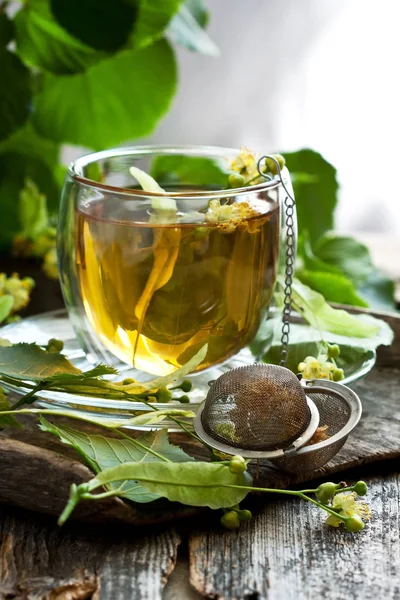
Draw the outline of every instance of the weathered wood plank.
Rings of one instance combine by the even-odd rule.
[[[259,600],[307,600],[318,598],[363,600],[376,599],[398,600],[400,596],[400,496],[399,475],[395,474],[385,477],[372,477],[367,479],[370,486],[369,501],[374,514],[365,531],[355,534],[348,533],[342,529],[336,530],[323,525],[324,517],[316,507],[296,499],[270,502],[252,521],[243,525],[238,531],[224,532],[215,528],[192,535],[190,539],[191,582],[197,591],[206,597],[221,600],[243,600],[253,598]]]
[[[91,598],[95,600],[126,600],[132,598],[139,600],[160,600],[169,575],[174,568],[180,537],[173,529],[157,530],[153,528],[152,533],[146,534],[124,528],[109,529],[105,527],[100,530],[87,527],[66,527],[61,530],[56,528],[54,521],[42,518],[24,511],[18,511],[2,508],[0,518],[0,600],[83,600]]]
[[[79,457],[74,451],[51,435],[40,432],[33,418],[25,418],[25,431],[9,428],[0,434],[0,460],[2,467],[2,477],[0,481],[0,501],[58,516],[65,504],[70,484],[88,480],[92,473],[79,462]],[[400,371],[396,369],[377,367],[365,378],[353,386],[361,398],[364,409],[362,420],[341,451],[327,466],[312,474],[306,473],[295,477],[272,470],[261,460],[259,484],[270,487],[286,487],[314,477],[338,472],[361,465],[400,456],[400,396],[398,386]],[[110,499],[94,506],[83,503],[72,517],[92,521],[123,521],[134,524],[154,523],[181,518],[194,514],[196,509],[180,506],[167,511],[163,505],[161,512],[139,513],[119,499]],[[204,457],[204,447],[198,447],[185,436],[179,435],[174,438],[191,454]],[[72,427],[78,426],[73,422]]]

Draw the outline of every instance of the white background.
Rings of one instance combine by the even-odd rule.
[[[208,0],[211,17],[208,33],[221,49],[217,59],[179,50],[180,89],[170,112],[159,126],[155,134],[145,140],[163,143],[192,143],[236,146],[245,145],[263,151],[287,151],[310,147],[320,152],[337,168],[341,187],[336,223],[340,229],[364,232],[385,232],[400,239],[400,202],[397,178],[400,161],[400,0]]]

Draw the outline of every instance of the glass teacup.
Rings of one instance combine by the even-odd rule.
[[[222,363],[249,345],[267,316],[277,277],[281,231],[281,206],[286,194],[278,177],[239,189],[226,189],[226,166],[239,154],[236,150],[207,147],[159,147],[155,146],[111,150],[84,156],[71,165],[63,190],[58,231],[58,249],[61,284],[68,312],[80,344],[91,362],[130,365],[141,372],[162,375],[173,372],[185,363],[207,343],[207,353],[197,371]],[[140,190],[129,169],[135,165],[154,176],[166,194]],[[169,206],[170,210],[159,210],[160,206]]]

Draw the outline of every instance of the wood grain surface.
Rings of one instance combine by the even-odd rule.
[[[54,520],[41,518],[26,511],[3,509],[0,518],[0,599],[5,600],[17,599],[36,600],[84,600],[90,598],[98,600],[127,600],[131,598],[154,600],[161,598],[168,576],[174,567],[180,538],[174,529],[158,530],[154,528],[150,533],[141,533],[128,528],[77,528],[70,525],[61,530],[55,526]]]
[[[221,600],[255,599],[260,600],[311,600],[316,598],[334,600],[400,599],[400,500],[399,474],[392,474],[385,477],[366,477],[371,490],[368,497],[373,509],[373,516],[367,528],[358,534],[351,534],[341,528],[336,530],[323,524],[325,518],[317,508],[306,502],[299,502],[295,499],[269,502],[260,513],[238,530],[222,532],[212,528],[190,535],[190,581],[201,596]]]
[[[400,488],[399,484],[400,428],[400,320],[395,317],[386,317],[396,331],[396,342],[392,347],[379,349],[377,368],[354,387],[362,399],[364,411],[362,421],[341,452],[328,467],[312,475],[324,480],[332,473],[332,479],[366,480],[371,488],[367,498],[372,510],[372,519],[364,531],[356,535],[326,527],[320,510],[299,500],[248,498],[245,503],[253,510],[254,519],[238,531],[228,532],[220,529],[218,512],[184,513],[184,508],[163,505],[156,511],[140,514],[118,499],[82,505],[79,520],[58,529],[54,519],[64,504],[69,484],[90,478],[90,470],[80,463],[75,452],[48,434],[41,433],[31,419],[25,432],[5,431],[0,436],[0,576],[0,600],[194,600],[205,597],[221,600],[313,600],[317,598],[332,600],[400,600]],[[279,486],[300,485],[300,479],[272,471],[262,464],[259,483]],[[166,518],[170,523],[139,527],[137,523],[152,522]],[[187,451],[200,457],[202,450],[186,442]],[[184,443],[182,437],[174,439]]]

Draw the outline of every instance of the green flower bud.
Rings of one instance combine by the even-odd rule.
[[[265,162],[267,169],[267,171],[269,171],[274,174],[277,174],[277,167],[275,161],[271,158],[267,158],[266,157]],[[275,154],[273,155],[277,161],[279,165],[280,170],[284,169],[285,164],[285,160],[283,156],[279,154]]]
[[[191,381],[187,380],[185,380],[179,385],[175,386],[170,389],[173,390],[181,390],[184,392],[190,392],[192,388],[192,384]]]
[[[62,351],[64,347],[64,345],[63,341],[53,338],[51,338],[48,342],[47,346],[46,348],[48,352],[53,353],[58,353]]]
[[[191,391],[192,387],[192,382],[188,380],[185,380],[181,383],[180,388],[181,390],[186,393]]]
[[[135,380],[131,378],[127,378],[122,381],[123,386],[124,385],[129,385],[135,383]]]
[[[234,189],[244,187],[245,183],[245,178],[241,175],[238,173],[234,173],[230,175],[229,174],[228,180],[229,188]]]
[[[161,387],[157,392],[156,395],[158,402],[163,403],[167,403],[171,401],[172,395],[171,391],[169,390],[165,387]]]
[[[240,474],[246,471],[247,467],[246,463],[243,457],[236,455],[231,458],[229,462],[229,468],[230,472],[236,474]]]
[[[348,531],[355,532],[361,531],[365,526],[365,524],[361,518],[358,514],[353,514],[348,517],[345,522],[345,526]]]
[[[227,512],[221,517],[220,521],[222,526],[228,529],[235,529],[239,527],[240,526],[240,522],[239,517],[237,511],[232,510]]]
[[[243,509],[238,511],[239,520],[242,521],[247,521],[251,520],[252,516],[251,510]]]
[[[190,399],[187,395],[184,395],[175,399],[181,403],[190,403]]]
[[[318,487],[315,493],[317,500],[323,504],[329,504],[329,502],[333,497],[338,487],[338,485],[332,482],[325,482]]]
[[[337,358],[340,354],[340,349],[338,345],[336,344],[332,344],[334,345],[328,345],[328,351],[327,349],[328,357],[331,358]]]
[[[333,381],[340,381],[344,379],[344,373],[343,369],[335,369],[332,374],[332,377]]]
[[[366,483],[363,481],[358,481],[353,487],[354,491],[356,492],[358,496],[364,496],[366,495],[368,491],[368,487]]]

